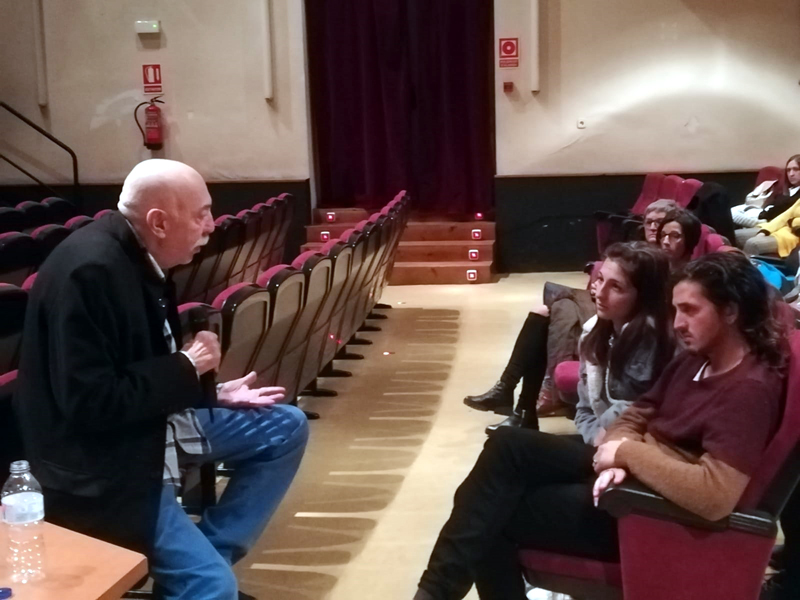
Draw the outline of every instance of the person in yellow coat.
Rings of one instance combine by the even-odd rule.
[[[800,242],[800,238],[794,232],[800,233],[800,180],[800,160],[793,156],[786,165],[787,193],[788,199],[795,199],[794,203],[777,216],[755,228],[738,230],[736,234],[737,241],[748,255],[777,255],[783,258],[787,257]]]

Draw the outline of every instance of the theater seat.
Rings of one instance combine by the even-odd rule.
[[[676,194],[675,201],[681,208],[688,208],[690,205],[695,195],[702,186],[702,182],[696,179],[686,179],[680,183]]]
[[[535,586],[578,597],[605,598],[623,598],[627,600],[752,600],[758,598],[764,575],[778,531],[777,518],[800,478],[800,455],[796,451],[800,437],[800,335],[795,331],[791,340],[791,353],[784,413],[779,430],[767,447],[734,513],[729,517],[716,522],[707,521],[680,508],[632,479],[608,490],[601,496],[600,507],[617,518],[619,538],[620,563],[608,562],[532,549],[521,550],[519,556],[528,580]]]
[[[59,244],[69,236],[73,231],[61,225],[53,224],[39,226],[30,234],[39,244],[42,263],[56,247]]]
[[[303,309],[297,320],[287,341],[279,362],[276,378],[276,384],[286,388],[288,397],[293,399],[307,382],[301,382],[302,369],[307,347],[325,302],[329,290],[332,271],[332,262],[330,258],[313,252],[307,252],[302,254],[292,263],[292,267],[304,275],[305,280],[303,304]]]
[[[684,180],[680,176],[674,175],[667,175],[662,181],[659,187],[658,198],[656,199],[661,199],[676,200],[677,198],[678,190],[681,184]]]
[[[47,207],[41,203],[29,201],[24,201],[15,207],[23,214],[25,231],[30,231],[38,227],[49,223]]]
[[[48,222],[54,224],[64,224],[69,220],[77,215],[78,212],[74,204],[62,198],[56,197],[47,197],[40,203],[46,207],[48,216]]]
[[[648,173],[645,177],[640,193],[630,212],[635,215],[644,215],[647,208],[651,203],[659,199],[659,191],[661,184],[665,177],[663,173]]]
[[[27,277],[37,269],[41,261],[39,244],[29,235],[21,233],[12,232],[0,234],[0,282],[21,286]]]
[[[66,221],[64,225],[69,229],[73,231],[77,230],[95,221],[94,219],[87,216],[81,215],[73,217]]]
[[[579,369],[580,365],[579,361],[567,361],[557,364],[553,373],[553,381],[556,388],[560,393],[567,395],[572,395],[576,394],[579,380]]]
[[[756,187],[765,181],[776,181],[776,188],[774,191],[777,193],[784,193],[783,184],[784,174],[784,170],[782,167],[772,166],[767,166],[759,170],[756,180],[754,188]]]
[[[26,291],[15,285],[0,283],[0,375],[4,374],[17,368],[28,295]]]
[[[225,381],[242,377],[249,372],[259,345],[269,326],[270,310],[270,295],[268,291],[252,283],[242,282],[222,291],[214,300],[212,305],[221,312],[223,324],[221,342],[223,356],[218,373],[218,380]]]
[[[275,385],[279,362],[294,327],[302,312],[305,288],[305,275],[288,265],[277,265],[262,273],[258,280],[258,285],[267,289],[270,295],[270,324],[257,349],[256,356],[251,370],[256,371],[260,385]],[[294,399],[287,397],[287,402]]]
[[[0,207],[0,233],[13,232],[20,232],[25,228],[26,222],[25,217],[22,212],[14,208],[6,207]]]

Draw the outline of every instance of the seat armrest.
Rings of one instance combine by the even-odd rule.
[[[765,537],[774,537],[777,533],[776,519],[771,515],[763,511],[737,511],[725,518],[718,521],[710,521],[682,508],[635,480],[627,480],[620,485],[610,487],[600,496],[599,507],[617,518],[632,514],[647,516],[709,531],[720,531],[733,530]]]

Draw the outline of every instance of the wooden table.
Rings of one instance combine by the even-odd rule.
[[[6,559],[8,554],[7,524],[0,522],[0,587],[12,587],[14,595],[11,600],[107,600],[118,599],[147,574],[147,561],[143,555],[48,523],[44,523],[45,565],[45,579],[34,583],[17,584],[10,582],[10,570]]]

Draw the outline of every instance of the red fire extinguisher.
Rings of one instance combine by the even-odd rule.
[[[142,134],[144,146],[151,150],[160,150],[163,146],[164,137],[163,126],[161,119],[162,113],[160,108],[155,103],[165,103],[159,99],[162,96],[156,96],[146,102],[142,102],[135,108],[134,115],[135,120]],[[143,130],[138,118],[138,110],[143,106],[147,106],[144,111],[145,113],[145,124]]]

